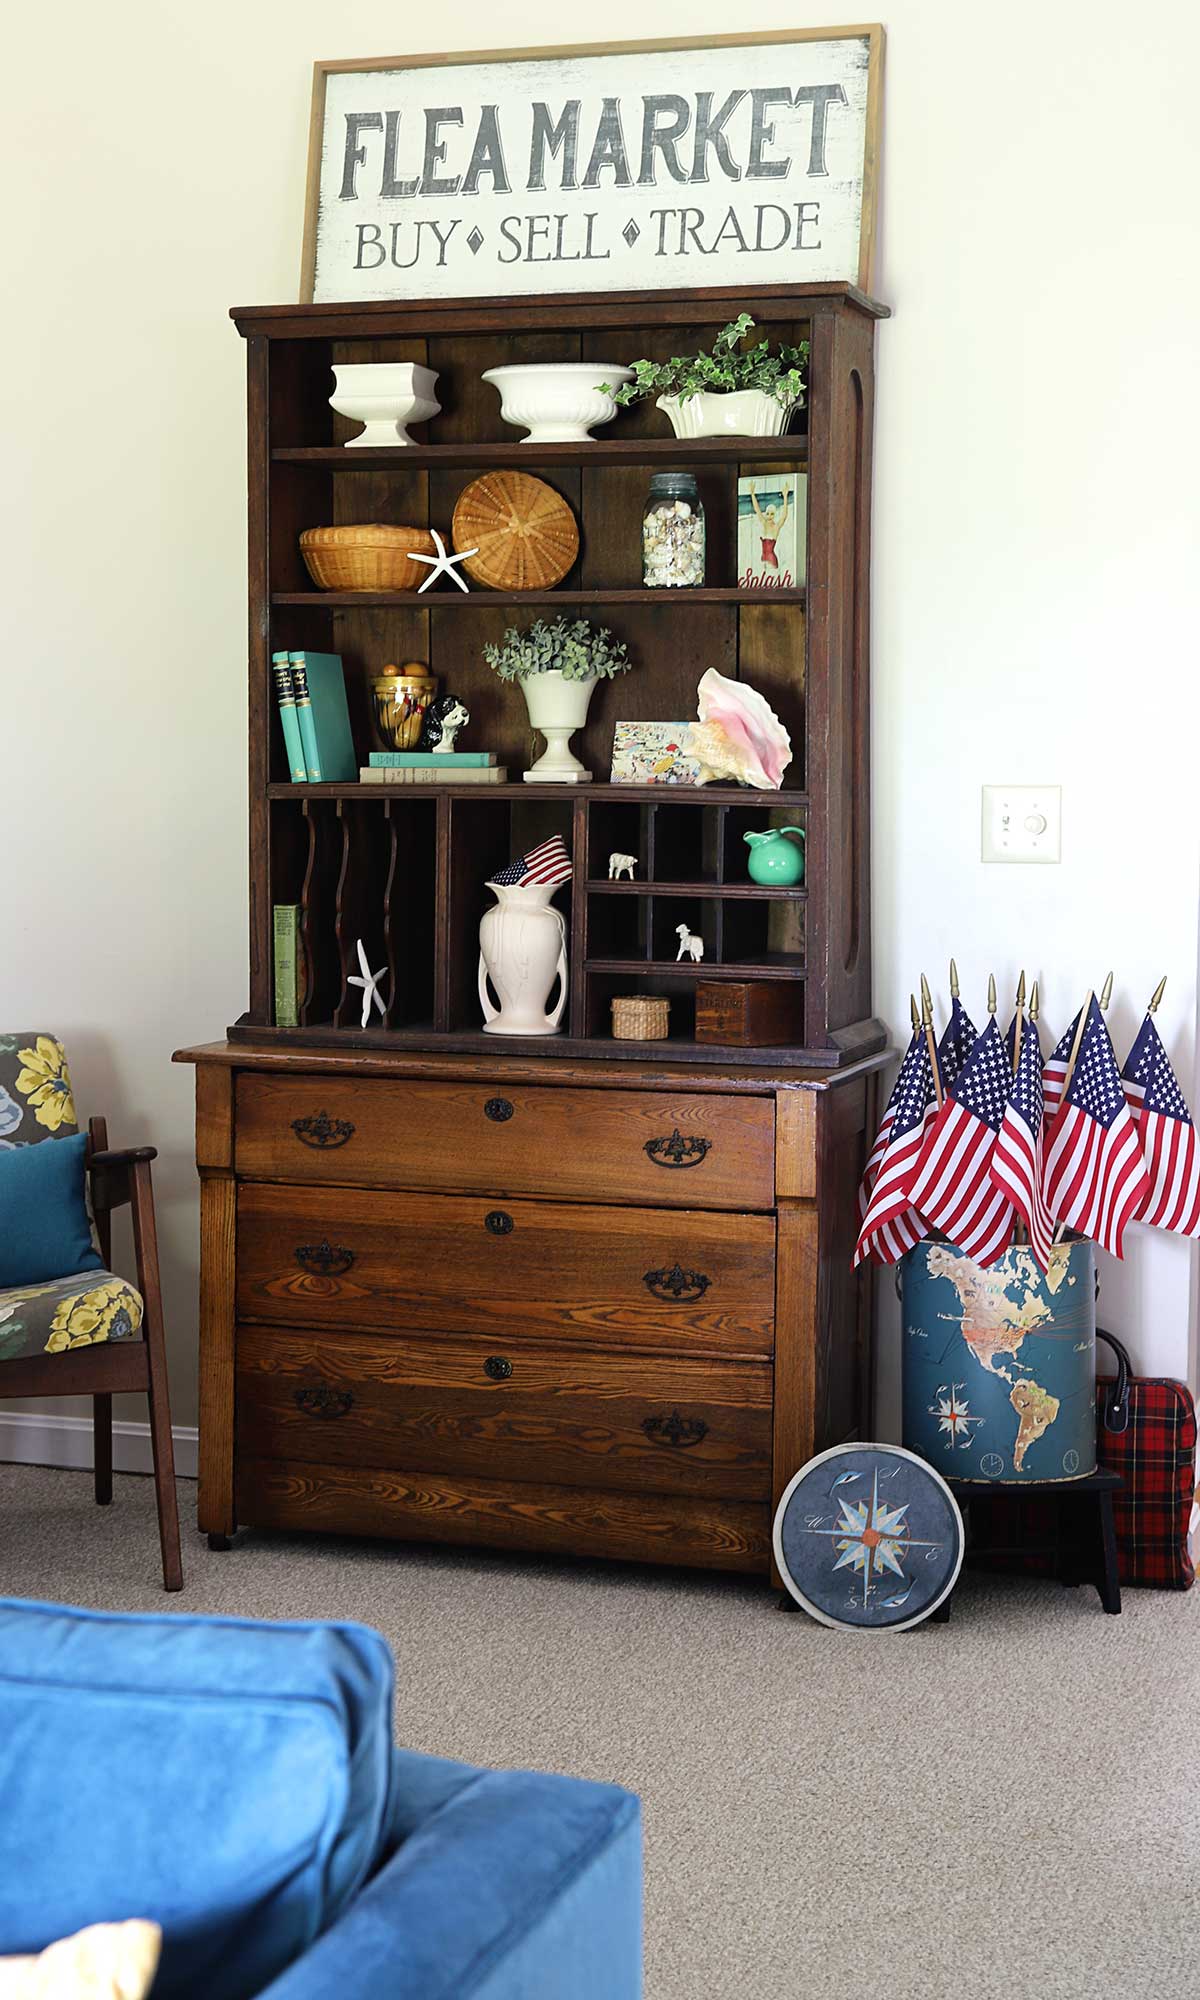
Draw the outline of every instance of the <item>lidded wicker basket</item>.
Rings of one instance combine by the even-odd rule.
[[[453,513],[452,532],[455,550],[476,549],[477,553],[464,559],[463,566],[477,582],[501,591],[546,590],[554,587],[569,571],[579,551],[579,529],[569,504],[545,482],[524,473],[506,470],[483,475],[469,484],[459,496]]]
[[[431,572],[425,565],[409,560],[412,553],[435,555],[435,545],[428,529],[379,523],[313,528],[301,532],[299,544],[306,567],[319,589],[334,591],[415,591]]]
[[[611,1003],[613,1039],[654,1040],[667,1038],[670,1002],[667,997],[635,995],[614,997]]]

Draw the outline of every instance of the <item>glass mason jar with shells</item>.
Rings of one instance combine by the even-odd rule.
[[[702,587],[705,579],[705,515],[694,476],[686,473],[660,473],[652,475],[643,517],[643,583],[650,588]]]

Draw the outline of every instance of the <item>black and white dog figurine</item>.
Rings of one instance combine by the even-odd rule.
[[[423,752],[448,753],[454,749],[457,736],[470,720],[469,711],[457,697],[447,693],[432,703],[425,717],[418,748]]]

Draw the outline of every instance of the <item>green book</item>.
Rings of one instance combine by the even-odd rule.
[[[287,651],[272,654],[272,669],[280,715],[290,778],[292,782],[304,782],[308,774],[301,738],[296,706],[294,686]]]
[[[497,764],[497,754],[489,752],[373,752],[369,753],[369,766],[381,769],[439,767],[462,769],[486,768]]]
[[[274,1024],[279,1027],[296,1027],[299,1020],[300,988],[299,966],[300,944],[299,934],[300,906],[279,904],[273,906],[274,984]]]
[[[356,779],[358,767],[349,718],[341,656],[306,650],[290,652],[289,659],[296,699],[297,715],[309,781],[316,782],[343,782]]]

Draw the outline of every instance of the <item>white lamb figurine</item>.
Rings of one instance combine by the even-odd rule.
[[[690,932],[686,924],[681,923],[676,928],[676,934],[680,940],[676,963],[688,956],[694,962],[701,962],[704,954],[704,943],[702,937]]]
[[[617,880],[623,875],[633,880],[638,860],[635,855],[614,852],[609,855],[608,880]]]

